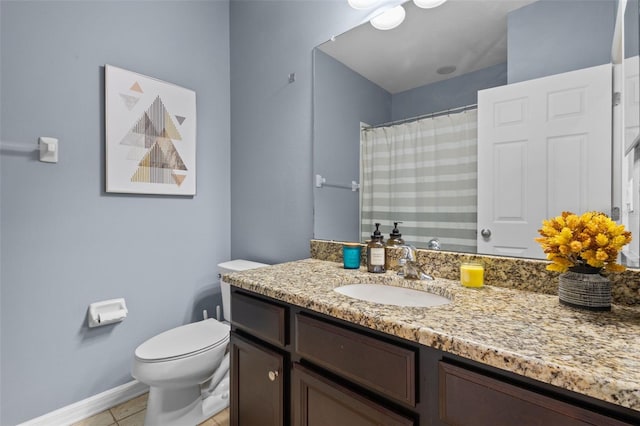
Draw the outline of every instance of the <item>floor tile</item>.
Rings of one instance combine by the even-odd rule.
[[[139,412],[123,419],[119,420],[118,421],[118,425],[121,426],[143,426],[144,424],[144,420],[146,412],[146,410]]]
[[[143,426],[146,412],[146,407],[148,396],[148,392],[138,397],[120,404],[110,409],[74,424],[71,426]],[[230,408],[226,409],[197,426],[230,426]]]
[[[118,421],[146,409],[148,394],[148,392],[131,400],[127,401],[112,408],[110,410],[114,417]]]
[[[213,418],[218,425],[221,426],[229,426],[230,422],[230,412],[229,408],[226,408],[226,409],[222,411],[215,416]]]
[[[109,426],[115,423],[115,420],[111,414],[108,410],[107,410],[93,416],[73,424],[72,426]]]

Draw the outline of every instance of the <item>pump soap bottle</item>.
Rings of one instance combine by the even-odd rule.
[[[382,234],[379,230],[380,223],[375,223],[376,229],[371,236],[371,241],[368,242],[367,247],[367,271],[373,273],[385,273],[385,247]]]
[[[398,258],[399,256],[395,249],[399,248],[405,244],[404,240],[401,238],[402,234],[398,231],[398,224],[403,222],[394,222],[394,227],[386,244],[386,249],[392,249],[390,250],[386,250],[385,257],[385,270],[399,270],[399,265]]]

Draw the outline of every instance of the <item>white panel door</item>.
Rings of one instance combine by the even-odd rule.
[[[544,258],[543,252],[534,240],[543,220],[567,210],[577,213],[593,210],[609,213],[611,201],[611,143],[612,73],[610,63],[599,66],[480,91],[478,97],[478,253],[537,258]]]

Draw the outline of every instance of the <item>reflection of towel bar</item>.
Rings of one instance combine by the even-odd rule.
[[[360,187],[359,183],[353,180],[350,185],[340,184],[328,183],[325,178],[318,174],[315,174],[315,187],[320,188],[324,186],[329,187],[349,189],[354,192],[358,191]]]

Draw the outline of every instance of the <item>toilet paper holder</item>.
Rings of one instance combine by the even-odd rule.
[[[119,322],[126,318],[128,311],[124,298],[118,298],[92,303],[90,304],[87,315],[88,326],[91,328]]]

